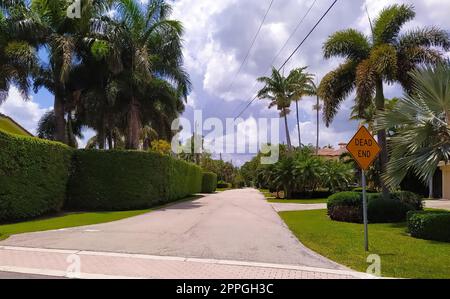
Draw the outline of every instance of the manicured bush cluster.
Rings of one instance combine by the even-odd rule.
[[[202,183],[202,170],[195,165],[163,155],[156,153],[124,151],[100,151],[82,150],[74,153],[72,172],[68,189],[68,198],[66,204],[67,209],[110,210],[123,210],[147,208],[174,201],[201,191]]]
[[[217,184],[217,188],[222,188],[220,189],[227,188],[231,188],[231,184],[223,181],[219,181]]]
[[[0,222],[12,221],[41,216],[47,213],[59,211],[65,201],[66,188],[69,175],[70,159],[72,151],[69,147],[58,143],[43,140],[35,138],[12,135],[0,131]]]
[[[341,192],[333,195],[328,198],[327,206],[328,214],[332,220],[346,222],[351,222],[358,223],[362,222],[362,198],[361,193],[353,192]]]
[[[450,212],[446,211],[429,211],[413,212],[413,211],[408,213],[407,219],[408,225],[408,229],[412,237],[429,240],[439,241],[446,242],[450,242]]]
[[[406,216],[409,211],[419,211],[423,209],[422,201],[421,197],[411,192],[401,191],[401,192],[393,192],[388,200],[383,199],[382,194],[376,193],[371,193],[367,194],[368,206],[368,220],[372,223],[392,223],[401,222],[406,220]],[[330,196],[328,200],[328,214],[332,220],[347,222],[359,223],[363,223],[362,200],[362,193],[358,192],[342,192]]]
[[[204,172],[203,175],[202,189],[202,193],[212,193],[216,190],[217,186],[217,176],[215,173],[209,172]]]

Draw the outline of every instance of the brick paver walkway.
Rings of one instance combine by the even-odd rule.
[[[59,250],[0,246],[0,271],[77,278],[148,278],[153,279],[157,278],[164,279],[340,279],[373,278],[367,274],[350,271],[317,268],[301,266],[244,262],[220,260],[154,256],[148,255],[111,253],[70,250]]]

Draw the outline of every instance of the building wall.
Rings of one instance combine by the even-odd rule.
[[[442,184],[443,194],[443,198],[446,199],[450,200],[450,165],[443,165],[442,167],[441,165],[442,175]]]

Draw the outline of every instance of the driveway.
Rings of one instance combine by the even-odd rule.
[[[345,268],[311,251],[302,245],[286,226],[272,207],[257,190],[251,189],[229,191],[207,196],[197,200],[179,203],[147,214],[110,223],[53,231],[15,235],[0,243],[0,246],[8,246],[110,252],[193,258],[227,260],[271,263],[333,269],[345,269]]]

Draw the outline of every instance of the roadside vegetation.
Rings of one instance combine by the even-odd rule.
[[[450,278],[450,243],[421,240],[413,238],[407,234],[407,227],[406,223],[384,224],[369,224],[370,253],[364,251],[364,239],[363,226],[359,224],[332,221],[327,215],[326,209],[317,211],[281,212],[280,215],[291,230],[303,244],[318,253],[355,270],[365,272],[369,265],[366,261],[368,254],[378,254],[381,258],[381,271],[383,277],[412,278]]]

